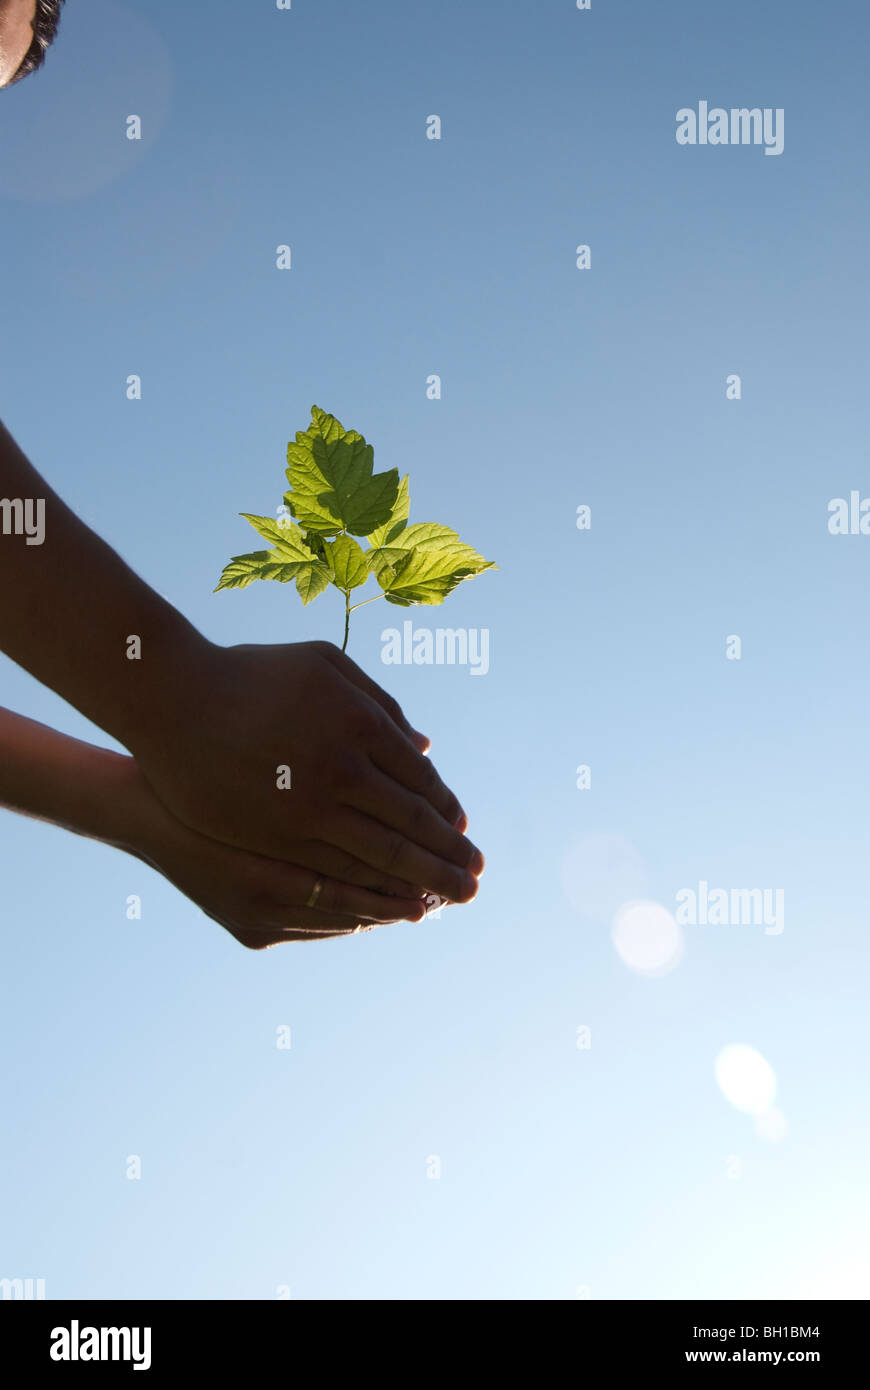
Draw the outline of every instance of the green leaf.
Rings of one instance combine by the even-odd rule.
[[[413,551],[403,549],[397,546],[387,546],[379,549],[366,551],[365,556],[369,572],[375,575],[379,581],[382,574],[386,572],[388,581],[395,577],[410,561]]]
[[[234,557],[223,569],[218,585],[213,592],[217,592],[223,589],[244,588],[263,576],[262,571],[265,563],[270,560],[271,551],[259,551]]]
[[[234,557],[222,572],[217,589],[245,588],[257,579],[294,580],[303,604],[308,604],[331,583],[347,594],[375,576],[389,603],[404,607],[419,604],[439,604],[460,582],[495,566],[462,541],[453,529],[433,523],[409,525],[409,475],[399,480],[398,469],[373,473],[373,449],[357,431],[347,431],[335,417],[313,406],[311,425],[288,445],[286,475],[291,488],[284,496],[286,514],[279,519],[241,513],[271,548]],[[371,549],[363,550],[353,536],[366,537]]]
[[[225,567],[218,585],[214,592],[227,588],[245,588],[256,579],[286,582],[294,578],[314,562],[310,556],[305,560],[287,560],[275,550],[256,552],[236,557]]]
[[[315,557],[327,563],[326,542],[323,537],[314,532],[307,532],[304,536],[304,541],[307,548]]]
[[[309,534],[316,533],[324,537],[335,536],[343,530],[342,522],[326,507],[319,504],[315,498],[302,494],[287,491],[284,495],[284,502],[290,509],[292,514],[302,528]]]
[[[458,538],[457,533],[450,528],[433,523],[419,523],[405,528],[389,547],[381,549],[378,561],[373,562],[378,581],[388,600],[401,606],[416,604],[441,604],[446,596],[461,582],[495,566]]]
[[[297,559],[301,561],[309,561],[311,557],[311,550],[298,526],[286,519],[282,523],[273,518],[240,513],[250,523],[262,538],[270,542],[280,554],[289,559]]]
[[[224,588],[244,588],[257,579],[285,582],[294,580],[304,604],[308,602],[327,586],[332,576],[331,567],[315,554],[298,527],[290,523],[244,513],[242,514],[265,539],[275,541],[271,549],[235,557],[224,570],[215,592]]]
[[[326,536],[345,530],[354,535],[366,536],[387,521],[397,498],[399,484],[397,468],[373,476],[373,449],[357,431],[347,431],[335,417],[313,406],[311,426],[304,432],[297,432],[295,441],[287,446],[287,476],[291,490],[285,497],[286,504],[303,527]]]
[[[313,561],[310,565],[303,569],[296,575],[296,587],[304,606],[309,603],[329,586],[332,577],[329,568],[324,564],[318,561]]]
[[[395,503],[386,522],[367,535],[368,542],[373,549],[378,549],[388,544],[404,530],[409,516],[409,477],[407,473],[401,481]]]
[[[333,571],[335,585],[343,591],[351,590],[365,583],[370,575],[366,559],[366,555],[356,541],[345,535],[341,535],[334,541],[325,543],[325,550]]]
[[[386,472],[374,475],[360,486],[352,497],[343,505],[347,531],[353,535],[365,537],[389,518],[398,493],[399,481],[398,469],[394,468]]]

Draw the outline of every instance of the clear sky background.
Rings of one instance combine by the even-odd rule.
[[[489,863],[475,904],[346,941],[249,953],[135,859],[34,822],[2,814],[0,1277],[45,1277],[48,1297],[268,1298],[557,1299],[870,1295],[867,1204],[868,536],[830,536],[827,503],[856,489],[868,496],[868,7],[859,0],[622,1],[483,0],[298,0],[284,13],[272,1],[70,0],[44,71],[0,96],[0,415],[61,496],[216,642],[342,639],[341,599],[331,592],[303,611],[291,584],[212,594],[223,563],[257,542],[238,512],[273,513],[281,500],[286,444],[316,402],[373,442],[377,467],[411,471],[412,520],[444,521],[499,565],[434,609],[365,608],[355,615],[349,654],[399,698],[464,804]],[[685,926],[682,959],[657,978],[634,971],[614,948],[610,919],[624,900],[647,898],[674,912],[676,893],[703,880],[713,887],[784,889],[784,926]],[[785,109],[785,150],[677,146],[675,112],[699,103]],[[381,631],[409,616],[419,625],[489,629],[491,670],[381,664]],[[775,1070],[787,1134],[772,1143],[718,1089],[713,1062],[730,1043],[755,1047]],[[111,740],[2,657],[2,702],[79,736]],[[127,115],[142,116],[143,141],[125,139]],[[128,374],[142,375],[142,401],[125,399]],[[127,895],[142,895],[142,921],[126,920]],[[728,374],[742,376],[743,400],[726,400]],[[443,377],[443,399],[425,398],[430,373]],[[578,244],[592,246],[592,269],[575,268]],[[292,271],[274,266],[280,244],[292,246]],[[592,530],[576,529],[578,505],[592,506]],[[442,117],[443,139],[426,139],[428,115]],[[742,637],[742,659],[726,660],[727,636]],[[128,1155],[141,1156],[141,1180],[125,1177]]]

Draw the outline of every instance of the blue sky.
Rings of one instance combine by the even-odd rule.
[[[249,954],[137,861],[42,825],[3,815],[2,1111],[0,1277],[45,1277],[49,1297],[296,1298],[853,1297],[870,1293],[866,1205],[867,649],[863,607],[870,537],[829,535],[828,501],[870,488],[867,465],[868,171],[864,61],[870,18],[859,2],[753,4],[512,2],[229,4],[184,8],[165,0],[70,0],[45,70],[0,97],[0,190],[4,283],[0,414],[27,453],[72,506],[214,641],[341,639],[341,600],[328,594],[304,611],[288,585],[212,594],[223,563],[252,544],[240,511],[271,513],[281,501],[285,446],[315,401],[373,442],[377,466],[411,471],[411,519],[446,521],[500,567],[459,589],[442,609],[411,610],[415,625],[489,629],[491,670],[382,665],[381,634],[397,617],[374,603],[355,616],[349,653],[399,698],[466,807],[489,864],[475,904],[345,942]],[[785,927],[686,925],[680,963],[656,978],[633,971],[613,946],[611,918],[625,900],[653,900],[673,912],[678,891],[704,881],[715,887],[784,889]],[[675,112],[699,103],[784,109],[785,148],[678,146]],[[714,1060],[731,1043],[755,1047],[775,1071],[788,1134],[770,1143],[716,1086]],[[2,702],[77,735],[111,741],[3,658]],[[125,920],[128,894],[142,895],[142,922]],[[142,116],[142,142],[124,138],[127,115]],[[125,399],[130,373],[142,375],[142,401]],[[142,1180],[126,1180],[127,1155],[142,1156]],[[275,247],[287,243],[294,269],[276,270]],[[725,399],[730,373],[742,377],[742,400]],[[442,376],[443,399],[426,399],[429,374]],[[575,268],[577,245],[591,246],[591,270]],[[426,140],[429,115],[442,117],[442,140]],[[592,507],[591,530],[576,529],[578,505]],[[278,1026],[292,1027],[292,1049],[275,1048]],[[729,635],[741,636],[741,660],[725,659]]]

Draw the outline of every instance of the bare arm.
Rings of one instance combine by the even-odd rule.
[[[385,898],[363,893],[369,913],[353,913],[360,891],[332,881],[325,881],[317,910],[303,906],[312,882],[311,872],[231,848],[197,834],[173,819],[151,791],[132,758],[71,738],[25,717],[0,708],[0,806],[109,844],[146,862],[162,874],[244,945],[257,949],[280,942],[323,939],[395,919]]]
[[[0,516],[0,604],[0,648],[16,662],[127,746],[146,719],[169,716],[166,683],[171,673],[171,699],[177,709],[183,690],[178,690],[178,671],[203,664],[212,646],[177,611],[150,588],[117,555],[68,508],[30,464],[0,420],[0,506],[4,498],[9,503]],[[137,635],[150,658],[145,662],[126,660],[127,637]],[[28,516],[35,535],[26,535]]]
[[[192,829],[230,845],[286,861],[392,897],[399,913],[428,891],[461,903],[474,897],[483,858],[462,832],[467,822],[458,802],[423,753],[429,741],[412,729],[398,705],[349,659],[327,643],[220,648],[208,641],[140,578],[55,495],[0,423],[0,649],[130,749],[153,790],[173,816]],[[292,789],[275,785],[280,767],[291,768]]]

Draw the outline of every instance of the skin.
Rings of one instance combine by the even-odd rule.
[[[0,805],[119,848],[155,868],[246,948],[259,949],[284,942],[320,940],[352,934],[397,919],[389,900],[374,894],[362,895],[333,880],[324,880],[319,911],[297,906],[301,895],[309,893],[311,877],[305,870],[221,845],[188,829],[166,811],[132,759],[63,735],[33,720],[0,709]],[[411,920],[422,920],[424,908],[421,902],[407,905]]]
[[[210,642],[152,590],[53,493],[0,422],[0,499],[45,499],[45,542],[29,547],[24,536],[0,533],[0,649],[113,736],[135,756],[115,765],[115,755],[78,745],[76,776],[138,806],[147,832],[119,846],[146,859],[242,941],[234,925],[252,911],[239,886],[261,906],[264,893],[286,921],[277,940],[297,939],[285,927],[326,935],[385,920],[419,920],[421,896],[435,895],[446,902],[468,902],[475,896],[485,860],[465,835],[467,817],[426,756],[430,740],[412,728],[397,703],[338,649],[327,643],[221,648]],[[14,787],[0,777],[0,803],[62,823],[63,787],[48,787],[73,755],[42,735],[25,737],[14,716],[0,710],[5,730],[16,730],[35,759],[30,783],[19,759]],[[36,0],[0,0],[0,87],[15,75],[31,43]],[[141,661],[125,658],[130,633],[142,640]],[[277,788],[277,768],[291,767],[292,790]],[[315,908],[305,907],[317,879],[324,882]],[[215,854],[230,866],[222,876]]]
[[[464,834],[466,815],[425,755],[429,739],[412,729],[396,702],[331,643],[220,647],[208,641],[168,603],[155,593],[55,495],[0,423],[0,498],[45,499],[44,543],[28,546],[25,535],[0,534],[0,649],[128,748],[153,795],[184,828],[230,847],[296,866],[291,905],[303,907],[318,876],[327,876],[355,890],[356,897],[343,900],[341,910],[362,920],[371,914],[371,892],[391,897],[390,918],[414,917],[424,891],[455,903],[474,898],[484,858]],[[278,767],[291,767],[292,790],[279,790],[276,775]],[[141,660],[126,659],[130,634],[141,640]]]
[[[36,0],[0,0],[0,87],[6,85],[21,65],[33,39],[32,23],[36,10]]]

